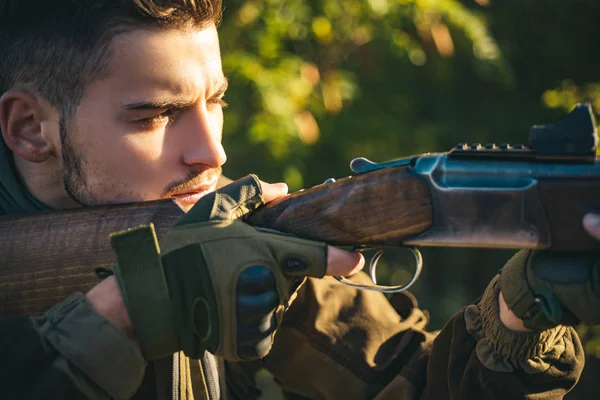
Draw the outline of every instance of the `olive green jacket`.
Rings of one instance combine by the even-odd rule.
[[[575,385],[583,367],[583,349],[573,328],[561,326],[547,331],[523,333],[508,330],[499,322],[497,278],[493,280],[480,300],[456,313],[437,335],[425,331],[426,315],[414,305],[409,295],[396,296],[391,303],[381,294],[348,288],[329,278],[308,280],[299,292],[276,335],[273,349],[265,359],[251,363],[225,363],[207,354],[202,360],[191,360],[179,354],[156,363],[146,364],[135,344],[95,312],[81,294],[76,294],[49,310],[43,317],[0,319],[0,398],[40,398],[97,399],[118,398],[155,399],[257,399],[261,392],[256,387],[255,372],[264,367],[270,371],[290,400],[315,399],[559,399]]]
[[[407,295],[392,299],[395,309],[380,293],[355,290],[342,286],[332,279],[310,280],[288,312],[276,337],[274,348],[264,362],[283,387],[310,399],[508,399],[559,399],[576,384],[583,368],[584,354],[578,336],[572,328],[563,326],[541,332],[513,332],[500,323],[498,305],[499,285],[496,277],[488,287],[481,299],[457,312],[438,334],[425,332],[426,316]]]

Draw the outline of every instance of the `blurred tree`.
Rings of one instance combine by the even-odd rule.
[[[591,101],[596,115],[600,114],[600,54],[593,42],[600,34],[600,2],[591,0],[322,0],[228,0],[220,30],[225,71],[231,82],[225,121],[224,142],[230,158],[224,172],[234,178],[252,172],[269,181],[285,180],[292,190],[317,184],[328,178],[349,175],[348,162],[357,155],[380,161],[425,152],[446,151],[458,142],[525,142],[531,125],[555,120],[580,101]],[[413,290],[424,308],[431,308],[433,328],[438,329],[461,306],[475,299],[513,252],[495,250],[425,249],[425,271]],[[600,330],[580,327],[589,354],[600,354]],[[406,274],[393,272],[390,262],[382,271],[382,280],[406,279]],[[391,263],[407,264],[401,257]]]

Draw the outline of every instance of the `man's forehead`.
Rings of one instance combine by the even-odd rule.
[[[194,52],[196,56],[202,57],[203,54],[209,55],[215,52],[220,52],[217,30],[215,24],[211,24],[201,29],[160,29],[140,28],[128,30],[115,36],[111,42],[111,47],[114,52],[126,52],[125,55],[135,49],[137,49],[139,53],[145,51],[167,51],[171,49],[175,46],[178,50],[183,49]]]
[[[109,65],[109,81],[119,82],[122,89],[135,90],[166,90],[173,94],[185,94],[201,90],[210,90],[223,84],[224,78],[222,70],[218,37],[216,27],[212,25],[202,30],[154,30],[140,29],[118,35],[111,44],[111,59]]]

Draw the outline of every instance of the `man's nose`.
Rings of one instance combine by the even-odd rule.
[[[222,166],[227,160],[226,154],[221,143],[222,133],[222,116],[212,114],[205,109],[195,111],[188,116],[188,120],[184,127],[186,139],[183,154],[183,161],[185,165],[203,164],[215,168]]]

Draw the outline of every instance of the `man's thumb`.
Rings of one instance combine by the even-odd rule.
[[[328,260],[326,275],[335,276],[350,276],[360,271],[364,267],[365,261],[363,255],[358,252],[349,252],[328,245],[328,254],[327,258]]]
[[[584,227],[590,235],[599,240],[600,240],[600,215],[589,213],[584,216],[583,223]]]

